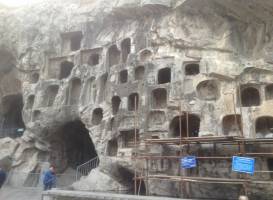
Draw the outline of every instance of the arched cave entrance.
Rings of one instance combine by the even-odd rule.
[[[259,138],[272,138],[273,136],[273,117],[271,116],[262,116],[258,118],[257,117],[256,124],[256,128],[255,126],[256,132],[256,137]]]
[[[25,127],[22,117],[23,102],[23,98],[21,94],[15,94],[11,95],[8,95],[2,98],[2,119],[1,124],[2,134],[5,134],[6,136],[13,137],[21,136],[22,131]]]
[[[135,76],[135,80],[142,80],[144,78],[145,70],[144,66],[139,66],[137,67],[136,67],[134,72]]]
[[[134,177],[134,173],[128,169],[124,167],[120,166],[118,166],[118,175],[121,183],[127,187],[127,193],[130,194],[134,194],[135,186]],[[146,195],[146,189],[145,182],[143,181],[139,181],[138,179],[137,184],[137,194],[142,195]]]
[[[98,156],[95,147],[91,138],[88,131],[83,123],[79,120],[75,120],[67,123],[58,130],[52,137],[51,142],[50,140],[51,146],[50,163],[54,165],[59,173],[63,172],[68,168],[76,169],[80,165],[88,161],[97,157]]]

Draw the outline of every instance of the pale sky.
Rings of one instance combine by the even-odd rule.
[[[0,3],[8,6],[20,6],[29,4],[40,0],[0,0]]]

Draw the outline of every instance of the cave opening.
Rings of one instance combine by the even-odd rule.
[[[81,44],[82,38],[83,37],[81,32],[77,32],[71,36],[70,41],[70,47],[71,51],[76,51],[80,49],[81,48]]]
[[[36,111],[33,111],[32,115],[32,119],[33,123],[35,121],[37,121],[41,119],[41,111],[39,110],[34,110]]]
[[[3,116],[1,124],[1,128],[3,132],[2,134],[9,135],[7,136],[14,137],[21,136],[21,132],[25,129],[25,125],[23,121],[22,115],[23,103],[23,99],[22,94],[14,94],[12,95],[8,95],[2,98],[2,112]]]
[[[33,107],[35,99],[35,95],[30,95],[27,100],[27,102],[26,109],[27,109],[31,110]]]
[[[259,138],[270,138],[268,137],[272,138],[273,136],[273,117],[269,116],[261,116],[263,117],[259,117],[256,121],[256,137]]]
[[[260,97],[259,90],[253,87],[249,87],[242,89],[241,94],[241,103],[243,107],[259,106],[260,104]]]
[[[34,84],[38,82],[39,80],[39,73],[33,73],[31,76],[31,83]]]
[[[113,156],[117,156],[118,148],[118,142],[116,138],[113,139],[108,142],[107,152],[108,156],[115,157]]]
[[[68,168],[76,169],[80,165],[97,157],[98,156],[93,142],[89,134],[88,130],[83,123],[79,120],[75,120],[67,123],[62,126],[51,138],[50,145],[51,143],[50,163],[55,166],[58,172],[61,173],[65,171]]]
[[[73,63],[68,61],[64,61],[63,63],[62,61],[60,68],[61,66],[59,78],[60,80],[63,79],[67,78],[69,77],[74,66],[74,64]]]
[[[129,38],[127,38],[123,40],[121,44],[122,58],[123,63],[126,63],[127,61],[128,56],[131,52],[131,39]]]
[[[120,84],[125,83],[128,81],[128,71],[126,70],[122,70],[119,74],[119,83],[122,83]]]
[[[271,85],[267,85],[265,88],[265,96],[266,100],[272,100],[273,98],[273,84],[269,84]]]
[[[267,162],[268,171],[273,171],[273,158],[269,158],[268,157]],[[271,172],[271,180],[273,178],[273,174]]]
[[[158,84],[163,84],[171,82],[171,69],[169,68],[162,68],[164,69],[160,69],[158,72]]]
[[[9,52],[3,49],[0,49],[0,73],[1,73],[5,74],[10,72],[14,67],[15,69],[16,64],[16,60],[14,56]]]
[[[153,103],[152,101],[152,106],[154,109],[158,109],[165,108],[167,105],[167,93],[166,89],[162,88],[158,88],[152,91],[152,97]]]
[[[135,189],[134,174],[134,173],[124,167],[120,166],[118,166],[118,172],[119,178],[121,183],[127,187],[127,193],[130,194],[134,194]],[[146,195],[146,189],[145,182],[142,180],[138,180],[136,186],[137,186],[136,188],[137,194],[142,195]]]
[[[59,90],[59,86],[57,85],[50,85],[46,90],[45,101],[44,105],[48,107],[53,106],[54,102]]]
[[[119,50],[116,45],[112,45],[109,49],[108,52],[108,56],[109,64],[110,68],[111,66],[119,64],[120,60],[120,54],[121,54]]]
[[[103,110],[101,108],[98,108],[94,109],[92,116],[92,124],[95,125],[99,125],[101,122],[103,118]]]
[[[200,118],[197,116],[193,114],[188,114],[188,118],[187,115],[178,116],[174,117],[170,124],[170,132],[172,137],[180,137],[180,127],[181,129],[181,133],[182,137],[187,137],[187,123],[188,125],[188,129],[189,137],[198,137],[200,126]]]
[[[241,129],[242,131],[241,126],[241,115],[228,115],[223,118],[223,131],[224,135],[233,136],[239,136],[240,134]]]
[[[83,96],[83,101],[84,105],[87,105],[91,103],[95,103],[96,101],[96,92],[97,94],[96,88],[95,77],[89,77],[91,78],[87,79],[84,89]]]
[[[126,130],[120,131],[120,135],[122,143],[122,148],[133,148],[135,144],[135,139],[136,139],[136,143],[137,141],[138,143],[140,138],[139,131],[137,128],[136,130],[132,129],[130,130]],[[136,138],[134,137],[136,136]],[[136,135],[135,134],[136,132]]]
[[[88,63],[90,66],[94,66],[99,64],[99,61],[100,55],[96,53],[97,54],[93,54],[89,57],[88,62]]]
[[[135,76],[135,80],[142,80],[144,78],[145,70],[144,66],[139,66],[137,67],[136,67],[134,72]]]
[[[138,93],[133,93],[129,95],[128,100],[128,109],[129,111],[133,111],[138,110],[139,98],[139,97]]]
[[[69,101],[68,104],[71,105],[77,105],[79,102],[81,91],[81,79],[77,78],[75,78],[71,81],[70,82],[70,86],[68,100]]]
[[[187,64],[185,67],[185,74],[189,76],[193,76],[198,74],[200,73],[199,64],[193,63],[189,63],[191,64]]]
[[[118,113],[121,102],[121,100],[119,96],[113,96],[111,102],[112,100],[112,111],[113,115],[117,114]]]
[[[197,90],[198,97],[203,100],[217,100],[219,97],[220,96],[218,86],[220,84],[216,82],[218,81],[212,80],[207,80],[200,82],[197,86],[196,90]]]
[[[104,73],[100,78],[99,85],[99,100],[100,102],[105,100],[107,95],[107,87],[108,73]]]

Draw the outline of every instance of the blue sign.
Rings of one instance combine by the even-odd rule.
[[[254,174],[255,160],[254,158],[245,157],[233,156],[232,163],[232,171],[239,172],[247,173],[252,175]]]
[[[196,167],[197,163],[196,165],[197,161],[196,163],[196,157],[194,156],[188,156],[181,158],[181,167],[185,169],[193,168]]]

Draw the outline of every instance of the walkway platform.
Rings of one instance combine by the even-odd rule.
[[[43,192],[42,195],[42,200],[53,200],[58,199],[56,200],[69,199],[79,199],[98,200],[179,200],[177,199],[182,200],[181,198],[171,198],[163,197],[143,196],[128,195],[120,194],[107,193],[97,192],[77,191],[60,190],[54,189],[52,190]]]

